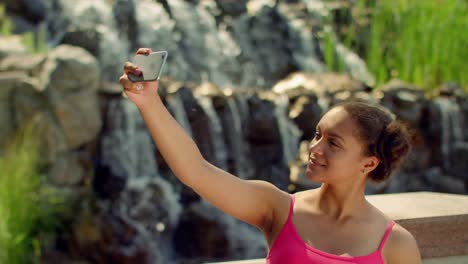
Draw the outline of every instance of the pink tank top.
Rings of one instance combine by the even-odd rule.
[[[286,222],[275,241],[274,241],[266,259],[266,264],[384,264],[382,256],[382,249],[395,223],[394,221],[391,221],[388,226],[384,236],[379,246],[378,250],[368,255],[352,257],[348,256],[342,256],[336,255],[319,250],[309,245],[303,241],[296,229],[292,221],[293,212],[295,197],[291,195],[292,198],[288,217]]]

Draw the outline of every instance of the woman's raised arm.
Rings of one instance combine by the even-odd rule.
[[[157,92],[158,82],[151,82],[133,83],[127,79],[127,73],[136,71],[136,67],[130,63],[125,63],[125,72],[119,80],[128,98],[136,104],[160,152],[175,175],[184,183],[205,199],[221,210],[228,214],[263,230],[267,229],[273,220],[277,206],[284,205],[287,209],[289,205],[289,198],[288,194],[280,190],[270,183],[263,181],[243,180],[212,165],[204,159],[195,143],[171,115],[163,104]],[[151,49],[139,49],[137,53],[142,54],[149,54]],[[143,85],[143,89],[135,89],[136,85]]]

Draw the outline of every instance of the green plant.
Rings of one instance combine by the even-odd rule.
[[[345,32],[339,32],[339,35],[347,46],[359,52],[361,56],[365,59],[370,70],[376,77],[378,84],[382,84],[393,78],[398,78],[425,88],[431,89],[445,82],[455,81],[468,89],[468,65],[466,61],[468,54],[468,38],[465,33],[468,26],[468,2],[464,0],[401,0],[393,1],[377,0],[373,1],[365,0],[359,0],[353,7],[353,17]]]
[[[11,34],[13,25],[12,24],[12,23],[6,16],[5,6],[1,4],[0,5],[0,31],[1,35],[6,36],[12,35]]]
[[[44,177],[40,172],[39,153],[39,134],[36,127],[31,123],[22,128],[9,143],[0,159],[0,263],[35,263],[40,259],[41,243],[40,236],[48,233],[58,226],[56,215],[60,210],[60,204],[64,200],[54,194],[57,193],[45,184]]]

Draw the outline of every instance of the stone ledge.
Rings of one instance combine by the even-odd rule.
[[[468,196],[464,195],[460,195],[428,192],[416,192],[412,193],[403,193],[393,194],[371,195],[367,196],[368,200],[391,218],[404,227],[414,235],[418,243],[423,258],[441,257],[463,255],[468,255]]]
[[[415,236],[424,261],[423,262],[428,264],[443,263],[457,264],[468,263],[468,195],[462,195],[428,192],[414,192],[410,193],[403,193],[371,195],[366,196],[368,201],[384,212],[387,215],[409,231]],[[265,264],[265,259],[248,260],[221,263],[240,264]]]

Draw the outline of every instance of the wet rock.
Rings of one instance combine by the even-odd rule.
[[[146,243],[149,241],[143,238],[145,237],[140,235],[140,231],[127,219],[123,216],[113,212],[108,213],[104,212],[96,216],[83,213],[77,217],[77,222],[74,227],[73,236],[73,251],[82,258],[88,259],[95,263],[160,263],[156,258],[151,260],[152,255],[151,250]]]
[[[139,32],[136,14],[136,1],[132,0],[115,0],[114,3],[113,10],[114,18],[116,22],[116,26],[120,34],[124,36],[128,40],[130,44],[130,50],[136,51],[142,44],[138,44]]]
[[[450,171],[453,175],[453,176],[466,182],[468,182],[468,161],[467,163],[468,155],[468,143],[466,142],[459,142],[454,146],[453,155],[453,163],[452,167]]]
[[[106,178],[100,179],[101,175],[97,174],[95,180],[103,183],[116,180],[119,191],[122,182],[129,178],[148,177],[155,177],[158,173],[158,167],[154,152],[154,144],[135,105],[128,100],[124,100],[121,98],[114,98],[109,103],[106,115],[102,133],[100,137],[97,158],[101,164],[97,166],[109,172],[107,180],[104,173],[102,176]]]
[[[397,80],[394,80],[378,89],[375,97],[380,98],[380,103],[394,113],[398,118],[407,123],[414,128],[418,128],[421,122],[426,101],[424,94],[422,90],[413,86],[414,85],[407,84]]]
[[[251,144],[255,145],[274,144],[278,142],[281,142],[281,138],[275,114],[274,115],[276,106],[273,98],[268,98],[269,95],[265,93],[266,94],[257,94],[250,97],[248,101],[249,109],[249,113],[248,128],[247,137]]]
[[[173,243],[177,252],[184,257],[189,258],[226,258],[229,253],[229,241],[226,235],[224,227],[212,216],[208,210],[201,210],[194,205],[184,211],[181,216],[179,224],[175,231]]]
[[[301,140],[308,140],[312,139],[315,134],[315,130],[316,126],[320,119],[323,113],[323,111],[318,102],[318,99],[315,93],[310,92],[306,92],[302,95],[295,98],[290,98],[291,104],[289,111],[289,118],[291,118],[302,132]]]
[[[465,184],[462,178],[457,178],[444,174],[441,168],[435,167],[426,171],[424,175],[425,180],[427,180],[430,187],[432,191],[439,192],[450,193],[465,194],[466,192]]]
[[[179,263],[203,263],[216,259],[220,260],[225,259],[230,255],[243,256],[246,258],[257,258],[264,257],[268,251],[262,235],[257,229],[221,212],[204,201],[199,203],[193,204],[182,214],[181,219],[174,236],[173,242],[176,249],[183,257]]]
[[[43,0],[4,0],[6,7],[7,11],[21,16],[32,22],[37,24],[45,19],[47,11]]]
[[[100,32],[98,32],[96,28],[91,28],[87,29],[74,29],[70,30],[65,33],[61,42],[62,44],[74,46],[78,46],[83,48],[94,56],[96,57],[99,56],[99,46],[101,41],[101,37]]]
[[[247,3],[250,1],[244,0],[239,1],[237,0],[216,0],[215,2],[221,11],[221,15],[223,16],[227,16],[236,17],[243,14],[244,13],[246,13],[247,9]]]

